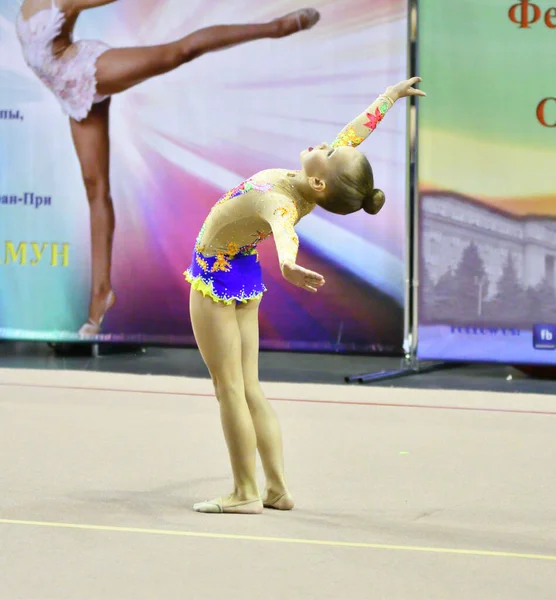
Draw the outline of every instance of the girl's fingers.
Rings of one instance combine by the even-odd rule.
[[[313,284],[324,284],[324,279],[323,277],[319,277],[309,276],[310,277],[306,277],[306,281]]]
[[[426,94],[424,91],[417,89],[413,88],[409,88],[408,91],[408,95],[417,96],[426,96]]]
[[[309,270],[302,267],[298,267],[298,271],[302,277],[299,278],[298,286],[312,293],[316,293],[318,288],[322,287],[325,283],[324,277],[318,273]]]
[[[320,288],[324,286],[324,282],[307,281],[306,280],[305,285],[315,288]]]
[[[318,280],[322,280],[324,279],[322,275],[318,274],[318,273],[307,270],[304,270],[304,275],[308,278]]]

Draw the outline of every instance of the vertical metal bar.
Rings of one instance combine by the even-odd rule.
[[[413,218],[412,223],[412,314],[411,322],[412,328],[411,343],[411,354],[416,359],[418,340],[419,296],[419,280],[420,270],[419,266],[420,216],[419,171],[419,135],[418,100],[414,97],[413,108],[413,192],[410,200]],[[410,0],[411,36],[412,64],[415,75],[420,75],[419,52],[419,0]]]
[[[404,316],[403,347],[406,358],[411,349],[412,285],[412,242],[411,238],[412,222],[411,206],[412,188],[412,153],[413,153],[412,142],[411,102],[407,102],[406,109],[406,179],[405,202],[405,225],[406,235],[404,251]],[[412,77],[413,60],[412,59],[412,0],[408,0],[407,11],[407,35],[406,78]]]
[[[416,243],[415,239],[416,229],[415,223],[419,220],[416,208],[416,198],[418,193],[417,168],[417,98],[410,98],[407,104],[407,166],[406,201],[406,237],[405,260],[405,300],[404,323],[404,348],[406,359],[413,360],[416,348],[416,313],[418,298],[415,291],[416,275],[414,254],[415,256]],[[408,0],[408,22],[407,26],[408,46],[408,54],[407,59],[408,67],[407,78],[418,75],[417,47],[417,0]]]

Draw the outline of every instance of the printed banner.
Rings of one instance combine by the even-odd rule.
[[[322,20],[313,30],[279,40],[262,40],[201,57],[175,71],[113,97],[110,110],[111,186],[116,225],[110,277],[118,302],[107,312],[98,341],[125,341],[182,345],[194,344],[188,310],[189,285],[183,279],[197,234],[212,205],[228,190],[264,168],[298,169],[300,150],[334,138],[341,128],[370,104],[389,85],[407,77],[407,0],[317,0],[311,4],[321,11]],[[19,2],[0,0],[0,338],[78,342],[80,326],[87,321],[92,284],[91,223],[106,217],[88,202],[68,122],[54,97],[24,63],[14,26]],[[298,225],[301,244],[299,263],[324,275],[328,284],[316,296],[296,288],[282,278],[272,239],[259,246],[267,292],[261,306],[261,345],[265,348],[334,351],[397,352],[403,343],[406,172],[406,104],[400,101],[361,149],[367,154],[374,168],[376,185],[385,191],[388,204],[376,218],[358,212],[345,218],[317,210]],[[161,44],[208,25],[266,21],[298,8],[293,1],[262,2],[252,0],[175,2],[168,0],[122,1],[81,14],[74,38],[101,40],[115,47]]]
[[[513,364],[556,364],[556,83],[553,77],[556,10],[548,0],[529,1],[472,0],[456,3],[434,0],[419,0],[419,69],[429,95],[419,106],[419,228],[420,274],[418,356],[423,359],[492,361]]]

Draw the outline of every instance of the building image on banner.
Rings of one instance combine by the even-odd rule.
[[[198,231],[211,208],[223,194],[257,172],[269,168],[298,169],[301,150],[335,138],[336,134],[392,84],[407,77],[407,1],[318,0],[312,4],[323,15],[317,27],[283,40],[262,40],[208,55],[114,97],[110,108],[111,188],[116,220],[111,278],[118,302],[107,312],[100,335],[87,338],[93,341],[125,341],[185,345],[193,343],[188,307],[189,287],[183,278]],[[79,341],[78,329],[87,321],[91,286],[90,213],[68,121],[54,97],[25,64],[14,28],[19,2],[0,0],[0,339]],[[259,246],[268,291],[261,306],[261,347],[332,351],[397,352],[402,349],[405,305],[405,258],[407,253],[406,190],[406,106],[401,102],[394,107],[361,149],[373,165],[376,186],[386,192],[386,206],[375,218],[358,213],[342,218],[318,209],[299,224],[299,264],[323,274],[328,284],[314,296],[289,284],[282,278],[272,239]],[[114,47],[162,44],[209,24],[269,21],[293,8],[289,2],[260,3],[249,0],[231,3],[205,2],[203,11],[166,0],[149,0],[140,4],[119,2],[81,14],[75,38],[101,40]]]
[[[456,325],[494,325],[510,328],[532,328],[531,315],[541,315],[543,320],[556,321],[556,218],[543,218],[517,215],[482,205],[473,199],[435,192],[428,193],[421,191],[421,223],[423,258],[421,269],[422,277],[421,324],[439,323],[448,318]]]
[[[418,356],[423,359],[496,361],[508,363],[556,363],[556,179],[556,127],[556,99],[553,106],[546,98],[556,94],[555,84],[547,78],[554,31],[541,19],[525,23],[517,19],[522,3],[494,1],[470,1],[451,7],[437,0],[419,1],[419,52],[420,74],[428,84],[428,101],[419,105],[419,166],[418,253],[419,276],[418,309]]]

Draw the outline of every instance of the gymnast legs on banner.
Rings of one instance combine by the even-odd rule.
[[[79,330],[82,336],[98,335],[105,314],[116,302],[111,280],[112,253],[115,218],[110,190],[109,167],[109,118],[110,96],[124,91],[151,78],[167,73],[207,53],[264,38],[282,38],[313,27],[321,17],[315,9],[302,9],[266,23],[239,25],[219,25],[203,28],[173,42],[156,46],[125,48],[111,48],[99,41],[89,40],[73,42],[72,33],[77,18],[82,10],[109,4],[116,0],[24,0],[18,15],[16,26],[24,57],[28,65],[54,94],[70,118],[72,138],[79,161],[90,209],[92,276],[89,321]]]

